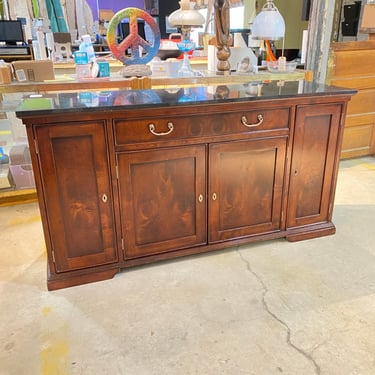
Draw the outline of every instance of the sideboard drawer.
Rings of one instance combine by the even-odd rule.
[[[123,145],[133,143],[155,142],[207,137],[217,137],[235,134],[243,134],[255,132],[278,130],[288,130],[289,126],[289,115],[290,107],[285,108],[250,110],[209,114],[184,115],[178,116],[174,115],[170,117],[165,116],[146,119],[145,118],[135,119],[115,119],[113,123],[114,129],[115,141],[116,145]]]

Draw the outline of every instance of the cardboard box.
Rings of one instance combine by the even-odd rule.
[[[21,82],[30,81],[40,81],[51,80],[55,79],[54,70],[52,61],[47,59],[48,60],[16,61],[12,62],[13,67],[17,81]]]
[[[31,158],[29,149],[28,144],[19,144],[11,147],[9,154],[10,164],[14,165],[23,164],[30,164],[31,162]]]
[[[7,164],[0,164],[0,189],[8,189],[12,187],[12,179],[10,175],[9,165]]]
[[[363,33],[375,33],[375,4],[366,4],[364,7],[362,15],[362,21],[360,27],[360,31]]]
[[[11,83],[12,79],[11,69],[11,65],[7,63],[4,63],[0,65],[0,83],[2,84],[6,84]]]

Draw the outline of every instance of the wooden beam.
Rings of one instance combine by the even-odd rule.
[[[335,5],[335,1],[329,0],[314,0],[312,3],[312,7],[310,15],[309,30],[307,54],[306,65],[305,69],[314,73],[313,82],[324,84],[326,79],[328,59],[329,55],[329,48],[331,37]]]

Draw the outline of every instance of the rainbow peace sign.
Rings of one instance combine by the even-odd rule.
[[[160,45],[160,30],[154,19],[146,12],[137,8],[125,8],[114,15],[109,24],[107,31],[107,44],[113,55],[116,58],[126,65],[141,64],[145,64],[150,61],[156,55]],[[145,24],[147,23],[153,34],[153,43],[151,44],[142,38],[138,33],[138,19],[144,20]],[[129,19],[129,35],[119,43],[116,42],[116,32],[118,24],[125,18]],[[126,51],[130,48],[131,50],[131,56],[126,56]],[[147,53],[140,53],[141,48]]]

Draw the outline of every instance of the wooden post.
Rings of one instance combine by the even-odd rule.
[[[329,48],[331,37],[335,5],[335,1],[329,0],[314,0],[312,3],[312,7],[310,15],[309,31],[307,53],[306,65],[305,69],[314,73],[313,82],[325,84],[327,68],[329,52]]]

